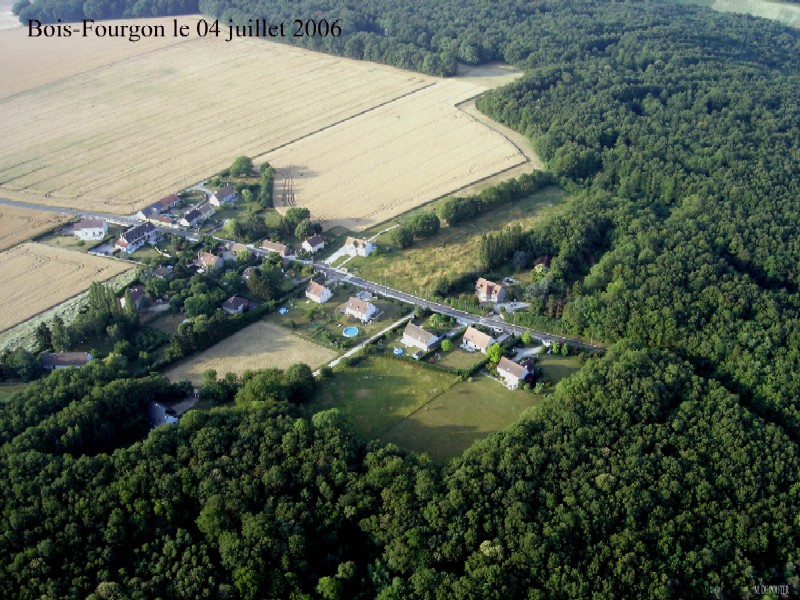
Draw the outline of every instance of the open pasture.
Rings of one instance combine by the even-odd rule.
[[[498,382],[484,376],[477,376],[473,379],[457,384],[382,434],[380,439],[417,452],[427,452],[434,460],[442,461],[459,455],[477,440],[484,438],[490,433],[502,430],[518,420],[525,410],[541,402],[541,397],[522,390],[510,391]]]
[[[0,254],[0,304],[5,308],[0,315],[0,332],[5,330],[59,303],[88,289],[93,281],[104,281],[131,268],[130,264],[71,251],[59,249],[39,244],[23,244]]]
[[[247,370],[253,371],[269,368],[285,369],[296,363],[304,363],[314,369],[334,360],[338,353],[295,336],[288,329],[266,322],[256,322],[208,349],[188,359],[165,371],[164,375],[173,381],[190,380],[195,385],[201,385],[203,373],[210,369],[215,369],[220,378],[229,372],[240,374]]]
[[[431,84],[434,79],[398,69],[324,55],[261,40],[240,39],[228,44],[223,39],[192,37],[158,44],[145,40],[134,44],[122,39],[68,38],[68,44],[22,38],[18,30],[0,32],[0,49],[20,45],[24,50],[0,54],[0,68],[10,82],[17,82],[17,71],[25,83],[15,83],[13,90],[0,93],[0,111],[4,126],[4,143],[0,151],[0,196],[80,209],[127,213],[227,167],[237,155],[259,156]],[[82,64],[84,68],[56,68],[52,65]],[[56,61],[51,48],[55,43],[61,49]],[[93,57],[84,64],[84,55]]]

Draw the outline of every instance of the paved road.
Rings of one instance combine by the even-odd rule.
[[[287,259],[304,264],[312,264],[317,271],[324,273],[327,277],[347,282],[385,297],[395,299],[409,304],[426,308],[434,312],[450,316],[465,324],[477,324],[502,332],[517,335],[527,332],[546,343],[566,343],[584,350],[593,351],[604,351],[604,347],[515,325],[494,317],[482,317],[381,285],[346,273],[322,263],[316,263],[291,256]],[[22,202],[0,199],[0,204],[50,212],[57,212],[92,218],[102,218],[114,223],[126,225],[134,225],[141,222],[134,217],[130,217],[60,208]],[[181,236],[191,241],[198,241],[200,233],[180,228],[158,228],[165,232]],[[249,246],[257,256],[267,257],[272,253],[253,246]],[[214,238],[221,242],[234,242],[223,238]],[[203,189],[199,186],[194,187],[198,189]]]
[[[25,202],[14,201],[6,199],[0,198],[0,205],[5,205],[46,212],[57,213],[90,218],[100,218],[113,223],[128,226],[133,226],[141,222],[133,216],[126,216],[108,213],[102,213],[71,209],[60,207],[49,206]]]
[[[539,339],[546,343],[556,342],[561,343],[565,342],[572,346],[585,350],[598,352],[605,350],[601,346],[590,344],[569,338],[535,330],[505,322],[501,319],[492,317],[483,317],[453,308],[447,305],[431,301],[360,278],[340,271],[318,262],[313,268],[323,273],[329,278],[340,280],[368,290],[375,294],[394,299],[410,304],[426,308],[434,312],[450,316],[465,324],[476,324],[509,334],[520,335],[527,331],[534,337]]]

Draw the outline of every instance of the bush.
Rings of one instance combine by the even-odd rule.
[[[441,349],[445,352],[450,352],[453,348],[453,343],[450,339],[446,339],[441,342]]]
[[[408,248],[413,244],[414,234],[410,228],[404,225],[396,228],[390,234],[393,243],[402,249]]]
[[[253,171],[254,167],[252,159],[243,155],[236,158],[230,167],[229,172],[231,176],[238,177],[250,175]]]

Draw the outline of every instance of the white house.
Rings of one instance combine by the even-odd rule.
[[[348,237],[345,243],[345,248],[348,253],[353,256],[367,256],[377,248],[377,246],[368,240]]]
[[[90,362],[92,357],[88,352],[43,352],[41,355],[41,361],[43,369],[47,371],[52,371],[58,369],[63,369],[72,367],[79,368]]]
[[[115,243],[115,247],[130,254],[134,252],[146,243],[155,243],[158,239],[158,232],[152,223],[147,222],[136,226],[123,233]]]
[[[74,225],[73,232],[79,239],[87,241],[90,240],[102,240],[107,234],[108,229],[106,221],[102,219],[84,219]]]
[[[409,322],[404,330],[403,335],[402,342],[405,346],[412,347],[416,347],[424,351],[430,350],[438,343],[439,339],[437,336],[410,322]]]
[[[482,278],[478,278],[475,288],[479,301],[484,302],[502,302],[506,297],[506,290],[500,285]]]
[[[363,322],[368,322],[373,316],[377,312],[377,308],[370,302],[353,297],[350,297],[345,307],[344,312],[349,315]]]
[[[219,189],[216,193],[211,196],[209,203],[215,207],[219,207],[225,204],[235,201],[236,197],[236,191],[231,185],[225,185]]]
[[[498,375],[502,378],[509,389],[516,389],[532,372],[530,363],[519,364],[503,356],[499,362],[497,368]]]
[[[462,347],[469,351],[479,351],[485,354],[490,346],[495,343],[495,339],[471,326],[465,331],[462,340]]]
[[[305,296],[312,301],[318,303],[324,303],[332,297],[332,293],[330,289],[323,285],[310,280],[305,292]]]
[[[324,239],[321,235],[317,234],[303,241],[302,247],[305,251],[313,254],[324,248],[325,244]]]

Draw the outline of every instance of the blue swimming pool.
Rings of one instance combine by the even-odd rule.
[[[350,338],[350,337],[354,337],[358,334],[358,330],[359,331],[357,327],[349,326],[351,327],[345,327],[342,332],[344,336]]]

